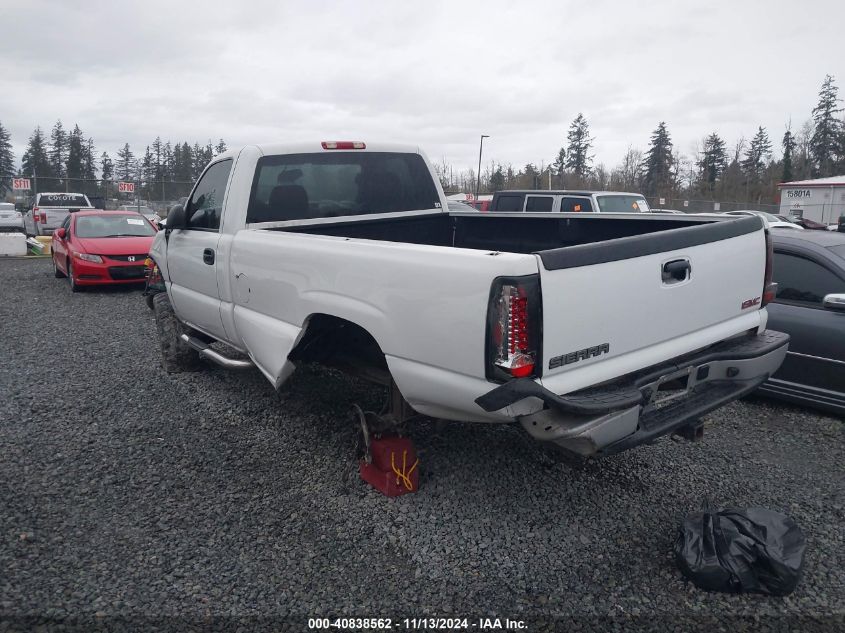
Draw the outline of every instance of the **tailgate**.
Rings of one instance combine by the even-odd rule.
[[[648,363],[660,362],[741,332],[760,323],[758,312],[765,277],[766,247],[762,221],[756,217],[744,217],[694,226],[539,252],[542,299],[542,330],[543,382],[559,387],[578,388],[614,378],[638,364],[639,356],[631,352],[650,348]],[[565,374],[590,366],[588,381],[564,380]],[[690,334],[712,329],[711,340]],[[627,363],[619,358],[630,353]],[[654,352],[663,358],[652,358]]]
[[[42,228],[51,229],[59,228],[67,216],[70,211],[66,208],[51,208],[41,207],[41,214],[46,213],[46,222],[42,224]]]

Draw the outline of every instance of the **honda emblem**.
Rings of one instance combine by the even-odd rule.
[[[134,262],[136,260],[135,256],[128,256],[128,261],[130,262]]]

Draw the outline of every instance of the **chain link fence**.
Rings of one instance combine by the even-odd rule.
[[[0,197],[0,201],[13,202],[19,210],[26,210],[32,207],[36,194],[48,192],[80,193],[85,194],[96,208],[116,209],[124,205],[137,205],[151,207],[161,215],[166,214],[170,207],[181,202],[189,195],[194,183],[190,181],[168,181],[152,180],[148,181],[130,180],[126,181],[93,179],[85,179],[21,176],[0,181],[0,190],[5,190],[5,194]]]
[[[743,210],[753,210],[762,211],[774,214],[779,214],[779,204],[765,203],[708,200],[696,199],[666,198],[646,196],[647,201],[652,209],[668,209],[691,213],[714,213]]]

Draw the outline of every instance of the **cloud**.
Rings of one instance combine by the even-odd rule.
[[[845,4],[818,2],[826,20],[796,20],[792,5],[783,1],[717,2],[699,6],[674,2],[500,2],[384,1],[352,2],[317,0],[306,3],[252,2],[106,2],[6,0],[2,13],[4,33],[0,41],[0,72],[4,78],[0,121],[11,131],[18,156],[35,125],[48,129],[60,117],[67,126],[77,122],[102,150],[113,152],[127,141],[138,154],[157,136],[174,141],[226,140],[231,146],[253,142],[342,138],[412,142],[461,169],[476,164],[479,134],[489,134],[484,158],[518,166],[552,160],[565,140],[570,121],[581,111],[591,124],[596,160],[615,165],[629,144],[644,149],[658,121],[666,121],[677,148],[685,151],[714,129],[731,143],[741,135],[749,136],[762,124],[777,139],[790,117],[797,128],[809,115],[826,72],[845,80],[838,25],[845,19]],[[801,13],[816,15],[809,2]]]

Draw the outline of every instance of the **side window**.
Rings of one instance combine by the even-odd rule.
[[[523,197],[520,195],[502,195],[497,200],[495,211],[509,212],[522,211],[523,201]]]
[[[202,176],[186,206],[187,228],[214,230],[219,229],[222,210],[222,205],[228,179],[233,162],[230,158],[214,164]]]
[[[584,198],[564,197],[561,201],[561,212],[592,212],[592,205],[589,198]]]
[[[845,293],[845,282],[823,266],[805,258],[780,252],[776,252],[774,256],[773,269],[773,279],[778,285],[776,301],[781,302],[794,302],[806,304],[810,307],[820,307],[824,296],[830,293]]]
[[[550,196],[527,196],[525,210],[527,212],[551,212],[552,210],[554,198]]]

